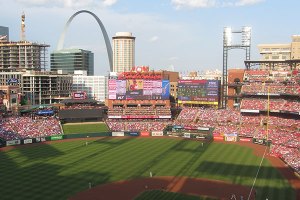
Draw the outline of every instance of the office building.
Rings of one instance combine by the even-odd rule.
[[[45,44],[40,44],[26,41],[14,42],[0,41],[0,71],[17,71],[34,70],[38,71],[45,70],[47,65],[47,52],[49,45]]]
[[[131,71],[132,67],[136,66],[135,65],[135,37],[132,36],[132,33],[128,32],[118,32],[115,34],[117,35],[112,38],[113,40],[113,72],[126,72]]]
[[[93,76],[94,74],[94,55],[91,51],[80,49],[61,49],[63,50],[58,50],[51,53],[51,71],[57,71],[61,70],[65,73],[72,74],[74,74],[74,71],[78,70],[82,70],[87,71],[87,75],[89,76]]]
[[[80,92],[78,91],[86,92],[89,99],[93,99],[97,101],[104,102],[107,97],[107,89],[108,77],[102,76],[87,76],[83,74],[81,74],[75,73],[77,74],[73,76],[73,92]]]
[[[18,86],[20,89],[20,95],[25,99],[27,104],[32,105],[46,104],[57,103],[64,99],[71,97],[73,79],[72,75],[63,74],[59,74],[51,72],[37,71],[27,71],[25,72],[0,72],[0,85]]]
[[[281,44],[259,44],[258,47],[262,62],[263,61],[279,61],[292,60],[296,60],[300,59],[300,35],[292,35],[292,39],[291,43]],[[289,67],[288,64],[280,63],[274,67],[274,70],[276,70],[284,68]],[[265,65],[261,65],[261,69],[264,69],[269,66]]]

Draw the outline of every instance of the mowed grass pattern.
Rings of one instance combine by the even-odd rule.
[[[94,133],[105,132],[109,131],[109,129],[105,123],[93,123],[83,124],[77,123],[71,124],[73,123],[69,123],[67,124],[63,124],[62,126],[64,133],[65,134],[69,134],[86,133]]]
[[[150,170],[156,176],[179,176],[200,177],[228,181],[239,184],[251,186],[257,171],[261,158],[253,155],[252,149],[232,144],[213,143],[202,146],[201,142],[168,138],[118,138],[109,137],[88,141],[89,145],[85,145],[86,140],[68,141],[61,143],[54,143],[15,149],[5,152],[0,152],[0,177],[1,199],[66,199],[80,191],[87,189],[89,181],[94,186],[99,184],[140,177],[149,177]],[[286,180],[265,160],[262,165],[255,187],[257,191],[257,199],[295,199],[295,193]]]

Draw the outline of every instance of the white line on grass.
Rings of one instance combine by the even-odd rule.
[[[253,190],[256,180],[258,175],[263,161],[265,157],[265,156],[268,146],[266,146],[264,153],[262,158],[258,169],[254,180],[252,186],[248,197],[247,200],[249,200]]]

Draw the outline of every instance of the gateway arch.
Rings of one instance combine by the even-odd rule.
[[[81,13],[87,13],[91,15],[95,18],[98,23],[98,24],[101,29],[105,42],[108,56],[110,68],[110,71],[113,71],[113,66],[112,53],[112,49],[111,44],[104,26],[101,21],[94,13],[87,10],[81,10],[79,11],[78,11],[70,17],[66,24],[65,25],[64,29],[61,35],[58,43],[57,50],[59,50],[63,49],[64,42],[65,36],[66,33],[70,24],[74,18],[76,16]]]

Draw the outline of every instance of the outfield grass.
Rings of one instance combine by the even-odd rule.
[[[62,125],[64,132],[64,134],[69,134],[86,133],[94,133],[105,132],[110,131],[105,123],[81,123],[83,124],[77,123],[73,124],[69,123],[70,124],[64,124]]]
[[[108,137],[89,141],[89,145],[85,146],[85,140],[68,141],[61,143],[53,143],[14,149],[6,152],[0,152],[0,177],[1,199],[66,199],[79,191],[87,189],[90,181],[94,185],[139,177],[149,177],[149,170],[156,176],[180,176],[199,177],[229,181],[233,183],[251,186],[262,158],[252,155],[252,149],[233,144],[212,143],[203,147],[198,141],[182,140],[170,138],[118,138]],[[271,166],[266,159],[262,164],[255,186],[257,190],[257,199],[266,199],[279,200],[286,199],[295,200],[295,192],[277,170]]]
[[[144,192],[134,199],[135,200],[153,200],[158,199],[165,200],[217,200],[212,198],[206,197],[200,197],[191,195],[179,194],[181,193],[168,192],[157,190],[151,190],[153,191],[148,191]]]

